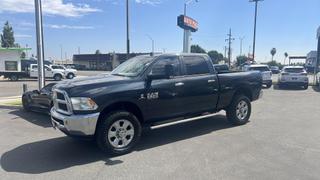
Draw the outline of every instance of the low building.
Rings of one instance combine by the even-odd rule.
[[[23,51],[27,50],[31,50],[31,48],[0,48],[0,71],[13,72],[18,72],[23,71],[21,64],[21,55]]]
[[[306,60],[305,67],[308,72],[314,72],[315,66],[316,68],[317,60],[317,51],[312,51],[308,53],[307,56]]]
[[[90,70],[95,70],[110,71],[112,70],[127,59],[127,55],[124,53],[110,53],[108,54],[79,54],[73,55],[73,64],[85,67],[85,69]],[[131,56],[129,57],[135,57],[135,56],[148,54],[150,53],[133,53],[129,55]]]

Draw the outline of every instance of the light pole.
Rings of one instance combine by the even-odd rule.
[[[155,44],[154,46],[155,42],[154,44],[154,39],[149,35],[146,36],[151,40],[152,44],[152,55],[154,55],[154,48]]]
[[[126,0],[126,23],[127,39],[127,59],[131,58],[130,57],[130,39],[129,34],[130,36],[129,32],[130,28],[129,30],[129,0]]]
[[[243,41],[245,38],[246,37],[241,37],[239,38],[240,42],[240,56],[242,56],[243,45]]]
[[[44,65],[44,53],[43,34],[43,30],[42,13],[42,9],[41,0],[35,0],[35,10],[36,28],[37,46],[37,50],[38,68],[38,82],[39,90],[43,88],[45,85],[45,81],[44,76],[45,78]]]
[[[183,52],[186,53],[190,53],[190,39],[191,31],[189,30],[184,30],[183,43]],[[187,14],[187,5],[189,5],[192,1],[199,2],[199,0],[186,0],[184,4],[184,16],[188,15]]]
[[[260,1],[264,1],[262,0],[249,0],[249,2],[255,2],[255,10],[254,25],[254,30],[253,45],[253,51],[252,53],[253,61],[255,61],[255,51],[256,47],[255,49],[256,41],[256,30],[257,20],[258,6],[258,2]]]

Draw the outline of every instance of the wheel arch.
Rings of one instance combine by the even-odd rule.
[[[102,121],[105,116],[109,113],[113,111],[115,111],[124,110],[129,112],[135,115],[138,119],[141,124],[144,122],[143,114],[139,106],[134,103],[126,101],[123,101],[119,102],[115,102],[107,106],[102,110],[98,119],[97,126],[96,124],[97,128]]]
[[[233,96],[234,99],[236,96],[242,94],[240,95],[244,95],[247,96],[250,100],[251,102],[253,99],[253,95],[252,91],[249,87],[241,86],[238,88],[237,88]]]

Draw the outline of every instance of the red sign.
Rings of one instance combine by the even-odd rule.
[[[178,26],[182,28],[183,29],[187,30],[191,30],[192,32],[196,32],[198,29],[198,22],[191,18],[183,15],[179,15],[181,16],[178,16]]]

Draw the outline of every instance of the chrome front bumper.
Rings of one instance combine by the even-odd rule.
[[[69,115],[71,116],[64,115],[56,111],[54,107],[51,110],[51,119],[54,130],[56,128],[69,135],[90,136],[95,134],[96,127],[97,123],[100,113],[89,114],[81,115]]]

